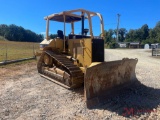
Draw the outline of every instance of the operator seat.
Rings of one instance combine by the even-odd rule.
[[[61,30],[59,30],[58,29],[57,34],[60,39],[63,39],[64,38],[63,31]]]

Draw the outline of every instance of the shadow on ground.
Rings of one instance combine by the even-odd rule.
[[[113,96],[105,100],[103,104],[100,105],[95,107],[95,106],[91,109],[98,109],[109,110],[109,111],[117,113],[117,114],[128,118],[128,117],[133,116],[140,116],[146,114],[144,113],[149,114],[152,112],[156,112],[157,111],[152,111],[157,108],[160,103],[160,89],[156,89],[149,87],[148,87],[144,85],[139,82],[137,82],[133,84],[118,92],[119,93],[115,95],[117,96]]]
[[[156,109],[160,103],[160,89],[155,89],[144,85],[138,81],[128,86],[123,89],[119,90],[117,94],[113,95],[110,96],[112,97],[107,97],[107,99],[105,99],[101,105],[95,106],[94,105],[92,109],[96,109],[107,110],[115,113],[119,115],[124,117],[129,118],[132,116],[140,116],[145,114],[149,114],[152,112],[157,112],[153,110]],[[82,88],[79,88],[71,90],[72,92],[81,96],[82,97],[84,97],[84,87],[80,87]]]

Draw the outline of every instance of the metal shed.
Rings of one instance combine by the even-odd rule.
[[[140,47],[140,43],[138,42],[130,42],[129,44],[129,48],[139,48]]]
[[[155,48],[156,49],[160,49],[160,43],[154,43],[156,44],[151,44],[151,49]]]

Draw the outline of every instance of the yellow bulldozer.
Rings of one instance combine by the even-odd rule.
[[[63,11],[63,12],[50,15],[45,17],[46,23],[46,37],[40,44],[40,50],[42,51],[39,59],[37,64],[37,68],[40,75],[68,89],[72,89],[84,86],[84,94],[87,105],[89,107],[99,104],[110,91],[114,91],[118,88],[122,86],[127,85],[137,80],[135,73],[135,68],[138,61],[137,59],[133,59],[123,58],[122,60],[112,61],[104,61],[105,57],[104,48],[104,26],[102,14],[82,9],[77,9],[75,10]],[[63,30],[57,30],[57,36],[53,39],[49,38],[49,29],[50,25],[48,24],[52,21],[61,22],[65,24]],[[100,36],[94,36],[92,29],[92,17],[98,16],[100,20]],[[81,23],[81,34],[75,34],[74,25],[77,21]],[[71,32],[66,36],[66,25],[70,24]],[[89,29],[85,29],[85,21],[89,22],[88,23]]]

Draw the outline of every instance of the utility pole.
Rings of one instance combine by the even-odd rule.
[[[117,27],[117,31],[116,42],[118,43],[119,40],[117,39],[119,39],[118,35],[119,37],[119,26],[120,18],[120,14],[117,14],[118,18]]]

